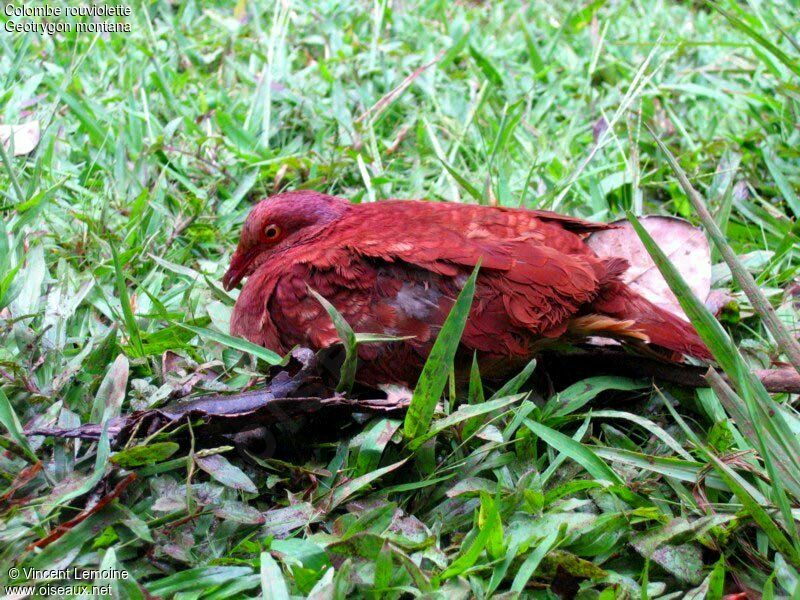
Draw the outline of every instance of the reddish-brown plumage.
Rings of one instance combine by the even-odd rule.
[[[583,235],[608,226],[548,212],[419,201],[395,200],[355,205],[340,198],[305,191],[282,194],[260,202],[250,213],[223,284],[229,289],[248,276],[234,308],[230,332],[283,354],[297,344],[319,349],[337,343],[337,332],[325,310],[307,290],[311,287],[332,302],[356,331],[414,337],[400,342],[362,345],[359,350],[359,379],[365,383],[414,382],[442,324],[470,271],[481,261],[474,300],[461,343],[462,355],[470,357],[476,352],[484,369],[502,373],[563,338],[574,342],[594,335],[649,342],[677,353],[709,359],[710,355],[690,325],[637,295],[618,279],[628,265],[619,259],[597,257],[583,241]]]

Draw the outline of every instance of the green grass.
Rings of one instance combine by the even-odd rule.
[[[652,127],[704,198],[722,232],[788,328],[797,336],[800,192],[800,11],[789,2],[534,2],[166,3],[134,4],[131,34],[43,36],[0,33],[0,121],[8,124],[40,119],[44,134],[33,155],[0,157],[0,425],[0,584],[11,568],[125,568],[131,578],[111,582],[116,596],[198,598],[315,596],[319,597],[486,596],[508,592],[539,598],[721,598],[724,591],[748,589],[772,599],[800,594],[800,488],[794,466],[800,429],[794,398],[766,394],[746,373],[785,358],[718,253],[714,284],[734,296],[717,329],[699,306],[686,304],[732,382],[697,391],[611,377],[594,377],[548,398],[518,393],[524,376],[493,396],[475,373],[464,399],[433,375],[417,396],[423,415],[412,422],[377,417],[335,442],[314,443],[296,464],[265,458],[249,461],[192,428],[191,445],[163,433],[137,439],[140,449],[110,450],[106,436],[96,443],[23,437],[23,426],[73,426],[159,405],[175,394],[242,390],[279,357],[226,336],[233,299],[219,284],[251,201],[282,189],[313,188],[359,200],[416,197],[548,208],[601,221],[648,213],[697,217],[668,160],[644,125]],[[42,549],[31,547],[110,493],[129,471],[138,475],[118,497]],[[446,414],[427,415],[444,386]]]

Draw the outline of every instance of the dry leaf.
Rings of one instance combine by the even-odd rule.
[[[618,257],[627,259],[630,265],[622,279],[640,294],[658,306],[688,321],[680,305],[629,222],[624,220],[616,223],[618,228],[595,232],[587,240],[588,245],[601,257]],[[709,295],[711,286],[711,257],[709,244],[702,230],[679,217],[649,216],[639,220],[676,267],[692,290],[701,301],[705,301]]]
[[[0,140],[8,151],[11,146],[11,138],[13,135],[13,156],[27,155],[35,149],[39,142],[41,133],[40,128],[40,124],[38,120],[34,120],[20,125],[0,125]]]
[[[119,447],[136,435],[147,436],[170,427],[182,427],[188,420],[197,424],[197,432],[202,435],[230,434],[250,430],[259,425],[268,426],[314,415],[320,419],[358,413],[397,415],[409,406],[411,394],[400,391],[392,398],[347,398],[336,394],[323,384],[318,374],[315,354],[307,349],[298,347],[292,353],[296,360],[305,366],[292,377],[284,370],[271,379],[266,388],[228,395],[212,395],[186,399],[161,407],[110,418],[107,422],[107,433],[114,447]],[[99,422],[101,415],[96,415],[95,422],[68,429],[34,426],[27,431],[27,435],[38,435],[98,440],[104,427]]]

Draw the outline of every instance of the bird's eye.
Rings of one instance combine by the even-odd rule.
[[[270,224],[265,228],[264,233],[268,240],[272,240],[276,239],[279,235],[281,230],[278,226],[274,224]]]

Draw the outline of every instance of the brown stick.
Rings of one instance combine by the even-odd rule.
[[[429,62],[417,68],[410,74],[396,87],[377,101],[374,105],[354,120],[355,123],[359,123],[369,117],[373,120],[394,101],[398,97],[425,71],[430,67],[438,62],[444,56],[445,52],[443,49],[436,57]]]
[[[660,380],[664,382],[695,388],[710,387],[705,377],[708,367],[700,367],[691,365],[671,363],[645,357],[635,356],[612,350],[597,350],[599,351],[583,352],[557,355],[555,363],[563,362],[569,365],[569,374],[576,376],[584,376],[600,373],[621,375],[636,378],[646,377]],[[790,367],[771,369],[759,369],[752,372],[760,380],[768,392],[800,394],[800,374]],[[723,380],[730,383],[725,376],[721,375]]]

